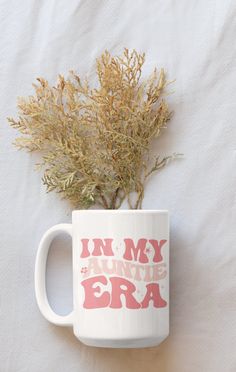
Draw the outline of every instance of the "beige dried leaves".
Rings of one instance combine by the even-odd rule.
[[[125,49],[121,56],[112,57],[106,50],[96,62],[96,68],[98,83],[96,88],[91,88],[86,80],[82,81],[76,73],[71,72],[67,79],[60,75],[56,86],[50,86],[48,82],[42,78],[38,79],[38,84],[34,85],[36,95],[18,99],[19,116],[17,120],[9,118],[10,125],[16,129],[23,135],[16,139],[15,143],[18,148],[33,151],[40,151],[42,155],[42,164],[44,171],[43,182],[49,191],[55,190],[72,203],[75,208],[88,208],[95,204],[107,209],[118,209],[127,196],[130,208],[141,208],[145,181],[152,173],[166,165],[168,161],[177,155],[161,158],[157,157],[154,164],[150,164],[149,155],[150,145],[153,139],[160,134],[170,117],[170,112],[167,104],[163,97],[167,83],[164,71],[155,69],[149,79],[140,81],[145,55]],[[135,202],[131,196],[132,193],[136,193]]]

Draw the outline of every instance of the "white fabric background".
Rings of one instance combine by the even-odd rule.
[[[228,0],[162,0],[96,0],[44,0],[0,0],[0,210],[0,286],[1,290],[0,305],[0,372],[118,372],[122,371],[173,372],[236,372],[236,237],[234,225],[236,214],[235,194],[236,124],[236,46],[236,2]],[[43,76],[54,82],[56,75],[74,69],[82,73],[91,72],[94,59],[106,48],[113,53],[120,53],[124,46],[147,52],[146,74],[156,65],[165,67],[171,79],[175,79],[174,94],[168,99],[175,113],[168,129],[158,142],[156,151],[161,153],[184,152],[185,159],[174,163],[152,178],[147,186],[144,207],[169,209],[171,216],[171,335],[160,347],[143,350],[113,350],[89,348],[79,343],[73,336],[71,330],[52,326],[43,319],[36,306],[33,288],[33,273],[37,245],[42,234],[50,225],[71,220],[69,206],[55,195],[46,193],[40,181],[40,174],[33,171],[35,156],[17,151],[11,144],[17,133],[7,125],[6,117],[16,115],[16,96],[32,94],[31,84],[36,77]],[[48,289],[53,307],[62,314],[68,312],[71,306],[70,242],[57,239],[50,253],[48,275]]]

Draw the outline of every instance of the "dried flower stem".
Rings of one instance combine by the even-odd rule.
[[[18,148],[30,151],[40,151],[42,155],[41,165],[44,169],[43,182],[49,192],[55,190],[64,198],[69,200],[75,208],[88,208],[94,205],[100,205],[106,209],[118,209],[126,197],[130,208],[141,208],[144,195],[144,185],[149,176],[166,165],[168,161],[175,158],[175,154],[161,159],[157,157],[153,166],[149,170],[149,150],[153,139],[161,134],[171,116],[167,103],[163,98],[168,84],[164,70],[155,69],[148,79],[141,81],[142,69],[145,59],[145,53],[141,54],[134,50],[124,49],[123,55],[113,57],[106,50],[96,62],[96,69],[98,81],[96,88],[91,88],[87,80],[82,80],[75,72],[71,72],[67,80],[59,74],[56,86],[50,86],[48,82],[42,78],[37,79],[38,83],[34,84],[35,94],[18,100],[19,115],[18,119],[9,118],[10,125],[19,131],[23,135],[16,139],[15,143]],[[136,192],[136,201],[132,202],[130,196]]]

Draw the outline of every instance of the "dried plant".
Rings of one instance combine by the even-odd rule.
[[[87,80],[82,81],[75,72],[71,72],[67,80],[59,74],[57,86],[52,86],[43,78],[38,78],[38,84],[33,84],[36,95],[18,99],[19,119],[8,118],[11,126],[17,129],[23,136],[16,139],[15,144],[18,148],[30,151],[41,151],[43,161],[39,164],[44,168],[43,182],[47,187],[47,191],[55,190],[61,194],[63,198],[67,199],[77,208],[88,208],[94,204],[99,205],[107,209],[118,209],[127,196],[130,208],[141,208],[142,201],[144,194],[144,185],[148,177],[154,172],[166,165],[169,160],[175,158],[176,154],[162,158],[158,157],[154,160],[154,164],[150,165],[149,153],[152,140],[160,134],[170,117],[170,112],[167,104],[163,97],[167,83],[164,70],[159,71],[155,69],[148,79],[141,81],[142,66],[145,60],[145,54],[140,54],[135,50],[131,51],[124,49],[123,55],[112,57],[106,50],[96,62],[96,69],[98,80],[96,88],[91,88]],[[134,192],[136,196],[135,201],[131,196]]]

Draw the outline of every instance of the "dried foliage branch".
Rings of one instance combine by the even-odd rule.
[[[112,57],[106,50],[97,61],[96,68],[98,83],[96,88],[91,88],[86,80],[82,81],[75,72],[71,72],[67,80],[59,74],[57,86],[52,86],[43,78],[37,79],[39,84],[34,84],[35,95],[24,98],[19,98],[18,103],[19,115],[18,119],[8,118],[11,126],[17,129],[23,136],[16,139],[15,143],[18,148],[30,151],[40,151],[42,155],[42,164],[44,171],[43,182],[47,187],[47,191],[55,190],[71,202],[75,208],[88,208],[95,204],[107,209],[116,209],[120,207],[123,201],[127,196],[130,208],[141,208],[144,191],[144,185],[147,178],[154,172],[165,166],[169,160],[175,158],[176,154],[161,159],[157,157],[153,165],[149,169],[149,153],[152,140],[159,135],[170,118],[170,112],[167,104],[163,97],[167,83],[163,68],[159,72],[155,69],[149,79],[141,81],[142,67],[145,61],[145,54],[140,54],[135,50],[131,51],[124,49],[122,56]],[[136,201],[133,206],[130,195],[135,192],[137,196]]]

